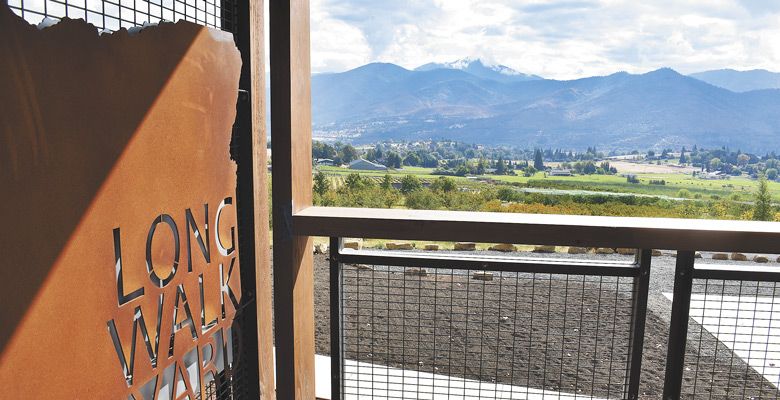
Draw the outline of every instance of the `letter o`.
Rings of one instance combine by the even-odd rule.
[[[180,243],[177,225],[171,216],[167,214],[162,214],[154,220],[149,230],[146,245],[146,265],[148,274],[151,281],[157,286],[161,288],[170,283],[176,274],[179,263],[180,255]],[[155,272],[152,260],[152,240],[158,224],[162,222],[167,224],[173,233],[175,250],[173,264],[171,272],[165,279],[161,279]]]

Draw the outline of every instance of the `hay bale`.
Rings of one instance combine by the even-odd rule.
[[[362,239],[345,239],[342,244],[344,249],[345,248],[356,250],[361,250],[363,245],[363,243]]]
[[[728,260],[728,254],[724,253],[716,253],[712,255],[712,259],[715,260]]]
[[[637,249],[629,248],[617,248],[616,251],[618,254],[623,255],[636,255],[637,251]]]
[[[611,248],[597,248],[595,251],[596,254],[608,255],[616,253],[615,252],[615,250]]]
[[[429,251],[438,251],[440,247],[439,246],[438,244],[427,244],[424,246],[424,250]]]
[[[538,245],[537,247],[536,245],[532,251],[535,253],[555,253],[556,251],[556,246],[544,245]]]
[[[517,251],[517,247],[515,245],[511,244],[495,244],[488,249],[492,251],[507,252],[513,252]]]
[[[470,242],[458,242],[454,244],[454,250],[461,251],[475,251],[476,249],[476,243]]]
[[[757,263],[768,263],[769,261],[768,257],[764,256],[756,255],[755,257],[754,255],[753,261]]]
[[[386,244],[385,242],[385,247],[389,250],[411,250],[415,247],[412,243],[406,242],[387,242]]]
[[[483,271],[477,271],[472,274],[472,278],[476,280],[485,281],[492,281],[493,279],[493,272]]]
[[[748,261],[748,257],[744,254],[734,252],[736,253],[732,253],[730,257],[732,261]]]
[[[567,251],[568,254],[586,254],[588,251],[588,249],[584,247],[577,247],[571,246],[573,247],[569,247]]]
[[[314,254],[323,254],[327,253],[329,248],[328,244],[324,243],[319,243],[314,245]]]
[[[428,274],[426,269],[422,268],[408,268],[404,270],[404,274],[406,275],[413,276],[426,277]]]

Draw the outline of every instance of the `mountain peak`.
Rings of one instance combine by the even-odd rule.
[[[421,66],[415,69],[417,71],[430,71],[438,69],[451,69],[464,71],[483,79],[489,79],[503,82],[536,80],[541,79],[539,76],[524,74],[504,65],[484,63],[480,58],[472,57],[467,57],[456,61],[441,63],[429,63]]]
[[[644,75],[668,76],[683,76],[673,69],[668,67],[663,67],[656,70],[648,72]]]

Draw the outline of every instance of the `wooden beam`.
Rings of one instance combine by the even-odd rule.
[[[309,207],[296,213],[293,218],[293,229],[301,235],[417,240],[456,241],[471,241],[491,243],[510,243],[596,247],[692,250],[729,252],[780,253],[780,224],[773,222],[704,220],[656,218],[610,217],[472,212]]]
[[[273,326],[271,268],[269,250],[269,228],[266,139],[265,88],[264,10],[263,3],[245,0],[237,3],[237,18],[234,34],[243,62],[239,86],[241,90],[237,106],[236,132],[233,139],[239,144],[232,149],[237,162],[237,182],[239,229],[239,252],[241,259],[242,303],[249,304],[254,300],[255,312],[250,308],[236,316],[241,328],[242,354],[247,355],[246,361],[250,360],[249,355],[256,354],[256,362],[243,364],[239,378],[247,381],[240,395],[251,398],[275,399],[273,348]]]
[[[312,201],[310,55],[309,20],[309,0],[280,0],[270,2],[271,105],[273,185],[274,296],[276,352],[277,397],[281,399],[313,399],[315,395],[314,354],[313,270],[312,241],[308,236],[297,236],[292,225],[293,214],[310,206]]]
[[[260,394],[262,399],[275,399],[274,365],[273,320],[272,300],[273,294],[269,239],[269,212],[268,195],[266,122],[265,49],[264,2],[247,1],[249,9],[249,34],[251,75],[252,149],[254,154],[253,175],[256,279],[255,283],[256,291],[258,352]]]

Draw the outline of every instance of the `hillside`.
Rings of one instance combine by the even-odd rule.
[[[780,90],[766,90],[736,93],[678,73],[668,68],[637,75],[624,73],[566,81],[547,80],[524,75],[507,75],[480,64],[496,74],[519,77],[508,80],[479,76],[469,72],[469,67],[457,68],[445,65],[434,68],[429,65],[417,70],[408,70],[392,64],[371,64],[343,73],[314,76],[312,81],[315,136],[343,137],[356,142],[447,138],[466,142],[514,145],[525,147],[583,148],[595,145],[600,148],[622,150],[700,145],[733,147],[745,150],[766,150],[768,144],[780,148]]]
[[[690,76],[716,86],[721,87],[736,92],[744,92],[756,90],[771,89],[780,89],[780,73],[776,73],[764,70],[737,71],[732,69],[723,69],[691,74]]]

